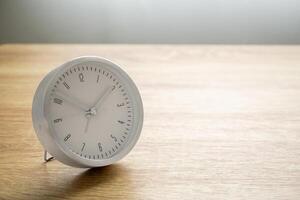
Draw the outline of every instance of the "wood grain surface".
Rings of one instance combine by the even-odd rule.
[[[264,199],[300,199],[300,46],[258,46],[134,45],[0,45],[0,199],[145,199]],[[81,55],[95,55],[107,58],[121,65],[126,72],[133,78],[140,90],[144,104],[145,118],[141,138],[131,153],[121,161],[108,167],[92,169],[79,169],[66,166],[55,160],[45,164],[43,160],[43,150],[32,128],[31,115],[32,98],[40,80],[51,70],[68,60]]]

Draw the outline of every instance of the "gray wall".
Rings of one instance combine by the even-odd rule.
[[[187,43],[242,44],[252,43],[275,44],[300,44],[300,0],[195,0],[110,0],[106,1],[86,0],[79,1],[71,0],[51,0],[47,1],[41,0],[0,0],[0,43],[27,43],[31,42],[40,43]]]

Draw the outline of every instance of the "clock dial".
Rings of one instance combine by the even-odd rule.
[[[123,76],[116,71],[110,70],[109,66],[96,62],[84,62],[71,66],[67,67],[59,73],[53,78],[48,90],[49,90],[46,100],[45,112],[49,125],[53,131],[52,133],[64,149],[70,151],[83,159],[98,160],[108,159],[119,153],[127,144],[130,139],[135,118],[132,92],[130,87]]]

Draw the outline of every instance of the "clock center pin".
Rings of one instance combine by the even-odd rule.
[[[97,109],[94,107],[90,108],[89,110],[87,110],[85,115],[86,117],[91,116],[95,116],[97,113]]]

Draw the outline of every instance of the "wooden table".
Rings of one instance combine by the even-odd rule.
[[[258,46],[144,45],[0,45],[0,199],[161,199],[231,199],[300,199],[300,46]],[[55,160],[45,164],[43,160],[43,150],[32,128],[31,115],[32,97],[39,82],[49,71],[67,60],[81,55],[95,55],[108,58],[120,64],[135,81],[139,88],[143,99],[145,112],[144,126],[140,140],[128,156],[116,164],[107,167],[94,169],[79,169],[66,166]]]

